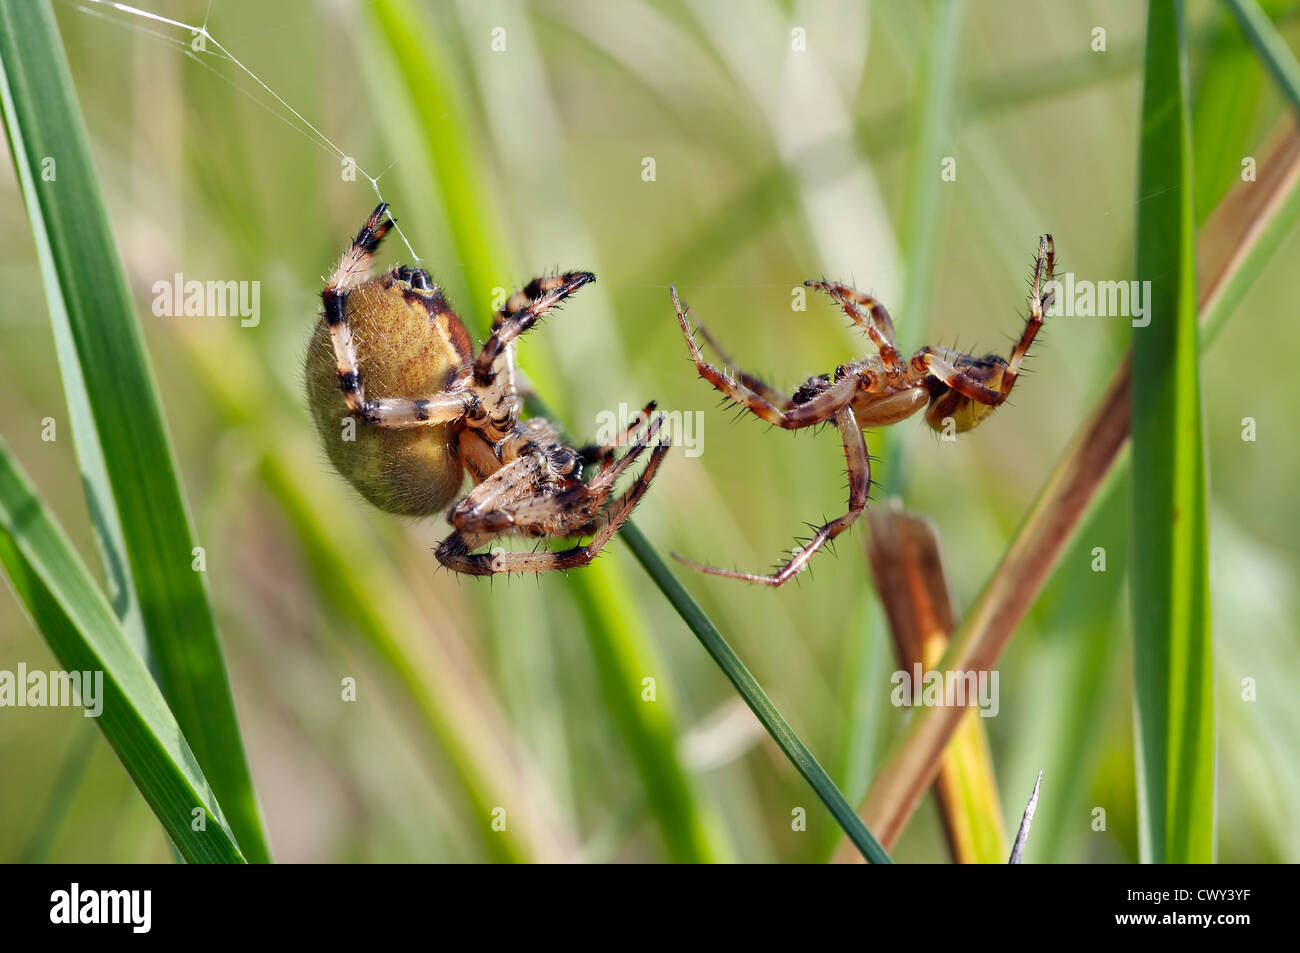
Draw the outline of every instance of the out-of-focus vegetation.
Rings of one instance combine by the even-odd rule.
[[[819,275],[852,280],[890,305],[903,342],[1005,352],[1024,314],[1024,280],[1039,233],[1055,234],[1062,270],[1100,282],[1134,277],[1144,10],[1132,4],[930,4],[497,2],[330,4],[195,0],[147,7],[182,22],[202,25],[318,131],[189,32],[97,5],[54,5],[207,567],[206,579],[272,853],[279,860],[680,859],[823,860],[843,835],[619,540],[591,570],[491,584],[438,573],[430,549],[447,529],[438,521],[404,522],[367,508],[324,462],[303,403],[300,368],[324,273],[376,200],[362,173],[350,180],[335,147],[375,176],[412,246],[478,334],[494,293],[556,266],[593,269],[600,279],[522,344],[526,375],[576,438],[592,436],[601,413],[655,399],[689,418],[700,454],[676,448],[636,517],[651,545],[729,566],[768,566],[806,522],[843,511],[842,454],[832,434],[783,433],[725,411],[689,365],[667,294],[672,282],[740,364],[786,389],[869,348],[826,301],[792,311],[792,289]],[[1227,861],[1300,860],[1300,772],[1294,484],[1300,453],[1286,422],[1296,388],[1285,361],[1296,353],[1294,237],[1276,253],[1202,361],[1218,751],[1218,858]],[[1000,662],[1000,715],[985,720],[1006,828],[1014,830],[1039,767],[1046,770],[1026,862],[1138,858],[1128,566],[1128,487],[1121,475],[1106,491]],[[1034,495],[1104,387],[1132,333],[1125,318],[1064,317],[1051,321],[1009,405],[956,443],[940,442],[917,420],[869,437],[877,480],[937,526],[958,613],[974,599]],[[683,573],[684,581],[851,801],[857,803],[909,712],[889,704],[892,652],[863,554],[864,520],[798,584],[773,592]],[[0,859],[135,861],[170,857],[162,829],[88,719],[62,709],[0,709]],[[89,565],[97,565],[70,426],[42,441],[42,419],[67,420],[45,297],[17,181],[0,166],[4,438]],[[1230,16],[1206,1],[1187,5],[1197,203],[1217,202],[1288,108]],[[178,273],[201,280],[260,281],[262,319],[155,317],[152,286]],[[13,596],[0,595],[0,669],[55,665]],[[903,861],[946,859],[942,829],[928,800],[893,851]],[[1266,5],[1293,46],[1297,20],[1278,2]],[[356,679],[356,702],[340,700],[345,678]],[[394,239],[381,260],[410,258]]]

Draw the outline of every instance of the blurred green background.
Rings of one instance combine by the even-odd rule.
[[[905,349],[929,343],[1005,352],[1024,314],[1024,283],[1039,233],[1055,234],[1061,270],[1098,281],[1132,278],[1143,6],[1120,0],[1086,3],[511,2],[361,3],[149,2],[148,10],[208,29],[275,97],[215,50],[193,51],[189,32],[96,4],[55,4],[121,251],[135,291],[198,533],[253,774],[276,858],[283,861],[476,860],[498,857],[490,810],[502,806],[516,855],[532,859],[822,861],[840,832],[619,540],[587,571],[490,583],[440,573],[430,550],[448,531],[442,520],[402,521],[368,508],[326,465],[304,405],[300,371],[324,276],[377,199],[362,174],[347,182],[335,146],[375,177],[412,247],[480,338],[494,292],[558,267],[594,270],[599,280],[522,343],[523,370],[577,440],[593,436],[600,414],[658,399],[662,409],[702,415],[699,456],[675,449],[635,518],[657,549],[751,570],[770,566],[804,524],[844,510],[842,451],[831,433],[782,433],[723,409],[689,364],[667,293],[671,282],[741,365],[786,389],[870,348],[823,299],[793,312],[791,290],[813,276],[851,280],[889,305]],[[1219,723],[1219,860],[1300,861],[1300,777],[1294,478],[1300,455],[1286,420],[1295,400],[1297,240],[1291,239],[1265,271],[1204,362]],[[1126,571],[1126,486],[1111,486],[1000,662],[1001,713],[987,720],[1005,822],[1013,831],[1039,768],[1046,772],[1026,862],[1136,860],[1137,848]],[[1010,404],[956,444],[939,442],[918,419],[868,437],[878,481],[938,526],[958,608],[973,600],[1038,488],[1102,390],[1129,338],[1124,318],[1062,318],[1050,323]],[[773,592],[681,572],[688,586],[854,804],[909,714],[888,704],[893,655],[863,557],[864,520],[798,584]],[[161,829],[89,719],[63,709],[0,710],[0,860],[133,861],[170,858]],[[85,556],[96,565],[32,243],[10,163],[0,164],[4,436]],[[1278,123],[1286,108],[1218,6],[1190,3],[1197,174],[1226,183]],[[151,286],[173,276],[261,282],[261,320],[154,317]],[[52,668],[53,659],[7,589],[0,596],[0,668]],[[929,797],[893,853],[901,862],[947,859]],[[1242,141],[1217,136],[1211,120],[1230,112]],[[396,236],[379,257],[385,265],[411,258]],[[1300,20],[1272,4],[1293,47]],[[41,441],[41,420],[60,420],[59,440]],[[357,679],[357,701],[340,700],[343,678]],[[943,157],[956,158],[956,181],[940,181]],[[1107,549],[1107,572],[1091,571],[1095,546]],[[1242,701],[1242,679],[1255,679],[1258,700]],[[1256,420],[1257,440],[1242,441],[1244,417]]]

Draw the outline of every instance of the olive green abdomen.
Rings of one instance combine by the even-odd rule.
[[[417,517],[439,513],[452,501],[463,482],[463,469],[456,450],[457,423],[402,429],[380,428],[352,416],[339,389],[337,363],[324,319],[317,323],[308,348],[305,375],[308,404],[331,464],[370,502],[386,512]],[[366,398],[428,398],[443,390],[462,373],[469,356],[469,337],[438,291],[420,292],[389,274],[370,280],[348,295],[345,313],[353,335]]]

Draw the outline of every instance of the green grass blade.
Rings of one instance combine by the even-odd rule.
[[[1141,848],[1144,860],[1159,862],[1211,862],[1214,856],[1214,774],[1215,750],[1208,568],[1205,454],[1200,396],[1195,261],[1195,219],[1183,9],[1175,0],[1152,0],[1148,16],[1140,162],[1137,275],[1150,283],[1151,321],[1133,332],[1132,436],[1133,450],[1133,550],[1132,571]]]
[[[126,545],[117,511],[112,502],[112,492],[104,456],[95,432],[90,397],[75,354],[75,345],[68,330],[67,312],[43,219],[39,215],[31,217],[31,225],[38,252],[38,262],[50,312],[58,316],[52,323],[70,427],[75,436],[74,445],[109,599],[135,650],[148,662],[150,654],[134,582],[127,568]],[[5,70],[4,57],[0,52],[0,111],[6,118],[5,128],[15,160],[15,172],[28,207],[36,207],[38,190],[35,171],[28,162],[17,161],[18,156],[27,154],[21,126],[7,119],[16,115],[14,96]]]
[[[1235,16],[1243,32],[1254,47],[1264,65],[1271,73],[1293,110],[1300,114],[1300,67],[1285,41],[1256,0],[1224,0]]]
[[[778,710],[711,621],[675,576],[671,574],[642,534],[630,526],[626,526],[621,534],[645,569],[712,657],[777,744],[827,807],[846,834],[867,860],[873,863],[892,863],[889,856],[806,746],[784,719]]]
[[[6,445],[0,440],[0,558],[14,590],[61,665],[68,672],[103,672],[102,711],[95,720],[182,856],[192,862],[240,862],[244,860],[211,789],[152,678],[96,584],[13,460]],[[195,808],[203,809],[204,830],[194,830]]]
[[[1263,88],[1263,75],[1257,59],[1245,43],[1230,15],[1225,11],[1220,14],[1219,27],[1210,42],[1195,84],[1192,127],[1197,223],[1202,224],[1240,174],[1242,157],[1248,155],[1252,119]]]
[[[191,568],[195,543],[175,462],[132,301],[104,207],[62,45],[49,4],[0,0],[0,57],[4,72],[5,120],[47,279],[57,277],[57,285],[48,291],[56,337],[73,345],[59,347],[59,357],[71,394],[83,386],[94,426],[73,429],[79,442],[96,438],[106,474],[159,683],[179,724],[228,814],[246,857],[256,862],[270,859],[236,721],[233,702],[202,575]],[[92,513],[110,506],[91,492]],[[97,459],[93,445],[81,449],[82,460]],[[47,157],[55,160],[53,180],[46,180]]]
[[[935,266],[940,250],[939,227],[945,191],[950,186],[941,179],[943,158],[954,154],[952,103],[954,99],[953,82],[958,56],[958,41],[965,6],[963,0],[939,0],[931,9],[929,33],[917,51],[921,64],[916,73],[919,90],[916,102],[919,119],[911,128],[909,139],[906,196],[901,216],[900,240],[906,264],[902,306],[896,317],[901,353],[910,354],[926,341]],[[906,481],[909,443],[915,435],[884,429],[874,434],[876,455],[891,462],[885,470],[883,495],[903,497]],[[919,8],[912,7],[904,15],[913,16]]]

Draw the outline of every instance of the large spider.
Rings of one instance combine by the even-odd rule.
[[[862,431],[867,428],[887,426],[906,419],[928,404],[925,420],[936,431],[957,433],[973,429],[1006,400],[1018,377],[1022,363],[1053,301],[1053,293],[1042,294],[1054,272],[1054,247],[1051,235],[1042,236],[1032,277],[1027,322],[1009,360],[994,354],[978,357],[945,348],[922,347],[905,364],[898,353],[893,323],[884,307],[873,298],[839,282],[809,281],[804,284],[827,293],[869,337],[878,353],[836,368],[834,373],[811,377],[789,397],[739,369],[735,378],[704,360],[675,287],[671,292],[677,316],[699,374],[725,396],[771,424],[790,431],[834,420],[843,442],[849,477],[848,513],[817,528],[811,538],[793,551],[790,559],[770,575],[719,569],[676,556],[681,562],[706,573],[779,587],[798,574],[821,548],[850,527],[867,507],[870,484],[870,460]],[[701,326],[700,331],[725,365],[735,366]]]
[[[421,517],[439,512],[457,495],[467,470],[475,486],[447,514],[455,531],[434,550],[438,560],[453,571],[476,575],[568,569],[588,564],[619,529],[648,487],[668,447],[656,444],[643,471],[623,495],[611,498],[616,481],[641,456],[662,427],[663,417],[650,418],[653,404],[609,445],[576,450],[564,445],[554,424],[540,417],[520,422],[521,401],[515,383],[514,341],[571,294],[595,279],[591,273],[575,272],[534,279],[495,315],[491,334],[475,357],[466,330],[426,271],[402,265],[373,278],[368,271],[373,254],[393,223],[383,203],[369,217],[323,290],[324,310],[307,352],[306,385],[311,411],[332,464],[368,501],[388,512]],[[589,543],[558,551],[472,553],[506,533],[539,539],[593,537]],[[616,459],[617,446],[630,440],[630,449]],[[584,483],[584,463],[597,465]]]

